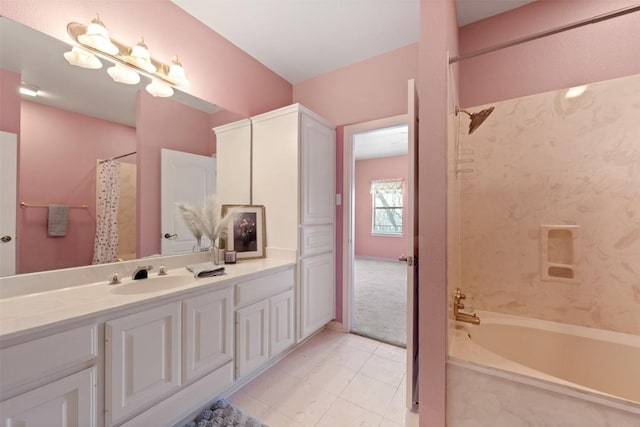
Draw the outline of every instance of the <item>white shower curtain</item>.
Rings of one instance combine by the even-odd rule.
[[[120,162],[109,160],[97,164],[96,207],[96,230],[94,248],[94,254],[92,264],[102,264],[117,261],[118,245],[118,213],[120,193]]]

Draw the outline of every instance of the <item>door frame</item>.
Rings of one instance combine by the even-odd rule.
[[[344,126],[343,141],[343,193],[342,197],[343,209],[343,286],[342,323],[344,332],[349,333],[353,325],[353,292],[354,280],[353,270],[355,257],[354,252],[354,219],[355,207],[353,202],[354,198],[355,174],[354,143],[354,135],[362,132],[401,125],[408,125],[409,114],[395,116]],[[413,194],[409,193],[409,198]]]
[[[16,274],[17,268],[17,249],[16,238],[17,216],[16,208],[17,204],[18,138],[16,133],[0,131],[0,198],[2,201],[0,208],[0,236],[7,236],[11,238],[11,242],[0,242],[0,276],[8,276]]]

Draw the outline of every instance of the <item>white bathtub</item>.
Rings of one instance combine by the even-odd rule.
[[[482,319],[479,326],[456,322],[450,348],[450,357],[546,381],[593,395],[600,395],[608,400],[616,401],[640,410],[640,336],[619,333],[528,318],[479,311],[478,316]]]

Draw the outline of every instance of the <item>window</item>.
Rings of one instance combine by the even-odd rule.
[[[371,185],[372,203],[372,234],[395,235],[402,235],[403,197],[403,184],[401,180],[392,180],[388,181],[373,181]]]

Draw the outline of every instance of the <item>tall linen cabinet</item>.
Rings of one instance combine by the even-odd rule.
[[[265,205],[266,214],[267,255],[279,257],[289,254],[297,259],[297,277],[295,289],[296,307],[296,334],[298,340],[304,339],[335,318],[335,127],[318,115],[298,103],[253,117],[249,120],[216,128],[219,165],[241,152],[251,151],[250,162],[235,160],[235,168],[219,167],[217,177],[219,196],[223,203]],[[234,179],[240,170],[250,172],[251,179],[249,191]]]

